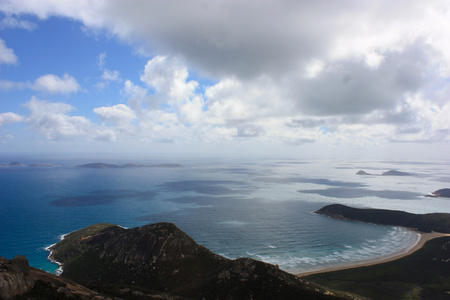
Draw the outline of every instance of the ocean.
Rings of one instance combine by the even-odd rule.
[[[155,158],[144,160],[74,160],[62,159],[58,161],[21,160],[22,164],[41,163],[57,164],[61,167],[0,167],[0,256],[10,259],[19,254],[27,257],[31,266],[54,273],[59,266],[48,261],[46,247],[58,241],[62,235],[94,223],[107,222],[130,228],[156,222],[173,222],[200,244],[219,254],[230,258],[249,257],[278,265],[282,269],[293,273],[330,267],[384,256],[415,244],[418,234],[403,228],[336,220],[312,213],[327,204],[338,203],[352,206],[402,210],[414,213],[450,212],[450,199],[422,197],[438,189],[450,187],[450,162],[426,162],[318,160],[256,159]],[[150,164],[169,163],[182,164],[182,168],[143,168],[91,169],[74,167],[80,164],[100,161],[119,164],[134,163]],[[411,176],[377,176],[390,169],[408,172]],[[363,176],[355,174],[359,169],[375,175]],[[7,164],[11,161],[0,161]]]

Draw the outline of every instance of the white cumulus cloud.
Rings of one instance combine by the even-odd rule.
[[[75,78],[65,73],[61,79],[58,75],[51,74],[47,74],[40,77],[35,80],[34,84],[30,85],[31,88],[35,90],[42,91],[55,94],[67,94],[74,93],[78,92],[81,88]]]
[[[47,139],[52,140],[62,139],[67,137],[83,135],[84,136],[88,135],[92,129],[92,123],[84,117],[80,116],[72,116],[68,113],[74,110],[74,106],[63,103],[57,103],[40,100],[33,96],[29,101],[22,105],[31,112],[25,117],[24,121],[29,125],[31,129],[42,135]]]
[[[4,41],[5,40],[0,39],[0,64],[14,64],[18,61],[17,57],[12,49],[7,47]]]
[[[8,112],[4,113],[0,113],[0,127],[5,124],[17,123],[23,120],[23,116],[11,112]]]

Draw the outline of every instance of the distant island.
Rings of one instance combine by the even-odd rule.
[[[27,165],[22,164],[21,162],[15,161],[8,164],[0,164],[0,167],[37,167],[62,167],[59,165],[53,165],[45,163],[34,163]]]
[[[426,197],[439,198],[441,197],[446,198],[450,198],[450,188],[444,188],[435,191],[430,195],[425,195]]]
[[[358,170],[360,171],[356,172],[356,175],[373,175],[375,174],[371,174],[366,172],[362,170]]]
[[[411,174],[410,173],[394,170],[391,170],[384,172],[380,175],[383,176],[411,176]],[[378,174],[374,174],[368,173],[362,170],[360,170],[354,174],[359,175],[366,175],[379,176]]]
[[[93,168],[97,169],[116,168],[182,168],[183,166],[179,164],[171,164],[167,163],[163,164],[154,164],[150,165],[146,164],[127,164],[121,165],[102,163],[89,163],[87,164],[78,165],[75,167],[82,168]]]

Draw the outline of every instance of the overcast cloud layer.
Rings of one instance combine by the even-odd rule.
[[[246,1],[229,0],[199,1],[70,1],[0,1],[0,9],[6,17],[1,26],[32,30],[38,26],[25,18],[31,14],[44,20],[53,16],[66,17],[82,23],[86,30],[94,35],[112,35],[133,47],[137,52],[150,58],[140,71],[140,83],[121,77],[120,70],[105,69],[105,54],[99,54],[99,68],[103,71],[101,87],[106,88],[111,81],[122,82],[126,103],[120,96],[109,105],[100,105],[92,110],[99,120],[76,115],[76,104],[71,105],[33,98],[23,102],[30,114],[22,115],[12,112],[0,112],[0,126],[17,122],[27,124],[31,129],[48,139],[61,139],[75,136],[114,143],[123,142],[229,143],[245,141],[297,145],[313,143],[334,144],[378,145],[395,142],[450,143],[450,91],[448,83],[450,74],[450,3],[446,1]],[[44,90],[51,94],[75,94],[84,88],[80,80],[70,76],[70,70],[61,77],[51,74],[43,74],[33,82],[12,82],[2,73],[1,90],[21,89]],[[0,39],[0,64],[13,64],[21,60],[4,41]],[[200,78],[209,79],[210,84],[203,86]],[[194,71],[198,79],[189,76]]]

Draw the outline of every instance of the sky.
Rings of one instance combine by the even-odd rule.
[[[8,153],[142,153],[239,155],[289,155],[297,157],[359,157],[414,159],[449,159],[450,145],[450,1],[364,1],[219,0],[156,1],[88,0],[0,0],[0,152]]]

